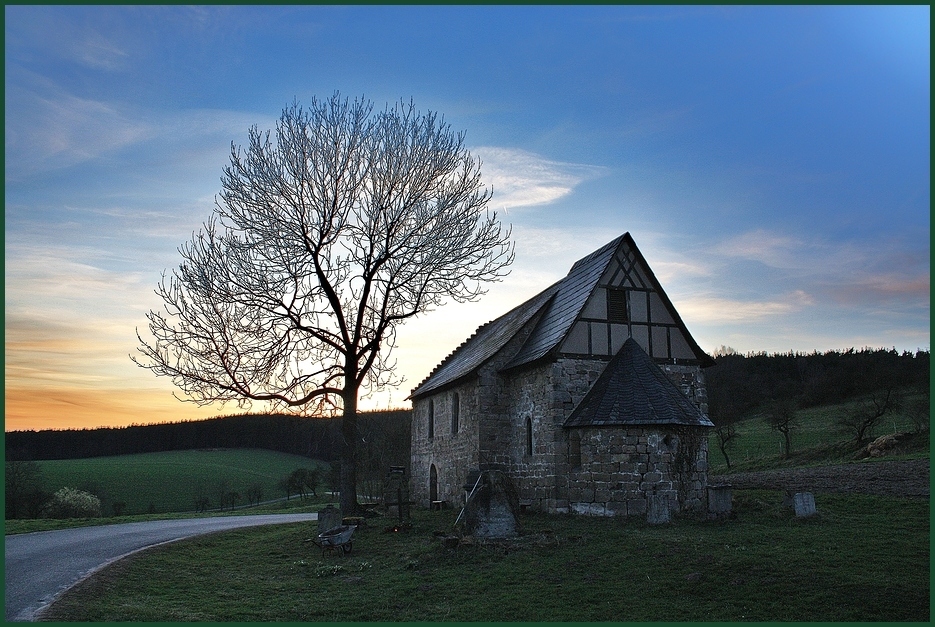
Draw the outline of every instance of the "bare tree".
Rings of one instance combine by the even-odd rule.
[[[916,434],[930,430],[931,413],[930,392],[927,387],[919,397],[911,399],[906,405],[906,415],[912,420]]]
[[[795,401],[788,398],[785,398],[771,402],[767,407],[765,420],[770,427],[782,434],[784,441],[784,458],[789,458],[791,454],[791,432],[797,428],[799,424],[799,417],[796,406]]]
[[[246,498],[249,504],[258,505],[262,499],[263,495],[263,488],[261,484],[257,483],[253,483],[246,489]]]
[[[869,440],[879,423],[884,416],[901,408],[902,402],[902,395],[893,378],[886,378],[856,405],[854,409],[836,419],[836,424],[841,432],[853,436],[854,443],[859,446]]]
[[[709,379],[708,398],[708,410],[709,416],[716,426],[714,432],[716,439],[717,445],[725,460],[728,469],[732,468],[729,456],[729,451],[735,444],[740,435],[737,431],[737,424],[741,417],[741,407],[728,385],[723,385],[722,380],[716,376]],[[722,346],[715,354],[727,355],[736,354],[732,349]],[[720,375],[720,370],[715,372]],[[716,368],[723,368],[721,365]]]
[[[485,211],[492,192],[481,183],[480,163],[464,148],[464,133],[454,133],[435,112],[418,113],[409,102],[375,113],[369,100],[348,101],[336,94],[326,101],[313,99],[308,111],[295,103],[283,110],[273,137],[252,127],[247,148],[231,147],[230,165],[224,168],[215,214],[180,251],[183,261],[157,288],[166,310],[147,314],[154,343],[141,339],[138,364],[172,380],[188,400],[200,404],[235,401],[242,408],[257,400],[305,415],[342,415],[341,509],[356,511],[356,418],[359,397],[397,382],[391,357],[398,325],[449,300],[464,302],[479,298],[486,282],[501,279],[513,258],[513,248],[496,215]]]
[[[725,460],[728,471],[731,467],[731,462],[728,453],[729,449],[733,447],[736,439],[740,437],[737,431],[735,422],[727,422],[727,423],[716,425],[715,430],[717,445]]]

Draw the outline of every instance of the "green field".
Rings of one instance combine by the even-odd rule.
[[[733,470],[756,470],[828,463],[840,463],[852,460],[858,449],[849,439],[848,435],[841,433],[835,423],[838,418],[854,409],[859,401],[823,406],[798,410],[799,426],[791,433],[791,455],[788,460],[783,457],[783,436],[770,428],[761,415],[752,415],[737,423],[737,432],[739,436],[728,450]],[[893,433],[911,432],[914,426],[911,419],[899,413],[883,417],[873,437]],[[717,445],[717,438],[711,433],[708,439],[708,462],[713,473],[726,472],[726,462]],[[928,457],[927,441],[920,444],[917,456]]]
[[[734,497],[735,519],[718,523],[684,519],[653,528],[638,520],[528,514],[521,516],[524,533],[517,542],[447,548],[435,533],[450,531],[457,512],[413,510],[413,528],[397,533],[385,533],[388,521],[375,520],[355,534],[351,555],[322,554],[309,540],[309,525],[281,525],[210,535],[157,548],[118,563],[65,594],[45,620],[96,621],[452,621],[929,621],[929,500],[852,495],[816,494],[818,519],[798,520],[782,504],[782,492],[737,490]]]
[[[323,476],[328,476],[324,463],[299,456],[254,449],[216,449],[180,451],[82,459],[43,461],[39,462],[46,491],[53,492],[62,487],[76,487],[97,494],[101,499],[105,517],[113,513],[113,502],[125,502],[123,514],[181,512],[194,511],[196,497],[203,496],[209,498],[209,508],[218,508],[221,491],[234,491],[241,495],[238,504],[246,504],[247,489],[254,484],[261,486],[263,500],[279,498],[286,495],[277,485],[282,478],[299,467],[322,467]]]

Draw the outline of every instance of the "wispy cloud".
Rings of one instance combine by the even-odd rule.
[[[814,253],[815,246],[808,246],[804,240],[789,235],[770,232],[763,229],[758,229],[731,237],[720,242],[713,248],[713,252],[728,258],[733,257],[756,261],[775,268],[790,268],[807,267],[808,263],[806,253],[810,252]]]
[[[89,385],[143,378],[130,365],[128,356],[136,347],[135,326],[145,326],[144,311],[157,305],[153,289],[158,270],[148,273],[114,257],[113,253],[88,247],[60,245],[44,247],[15,242],[7,246],[5,261],[5,344],[6,364],[5,377],[8,385],[47,385],[52,384]]]
[[[676,306],[683,319],[705,324],[745,321],[750,322],[772,317],[787,315],[814,304],[814,299],[804,291],[799,290],[775,298],[762,300],[743,300],[724,298],[713,296],[698,296],[679,299]]]
[[[123,68],[128,60],[129,54],[113,42],[97,32],[91,32],[82,41],[76,42],[74,53],[77,60],[83,65],[100,70],[113,71]]]
[[[722,264],[729,264],[733,258],[755,261],[782,272],[791,280],[797,281],[812,293],[829,295],[840,304],[867,304],[878,300],[928,301],[930,292],[929,249],[921,243],[882,238],[858,243],[854,241],[835,241],[813,237],[796,236],[759,229],[729,238],[714,246],[712,250],[720,259]]]
[[[156,130],[153,125],[123,109],[119,105],[75,96],[34,75],[31,86],[18,83],[7,84],[6,103],[6,176],[8,181],[41,172],[71,166],[154,136]]]
[[[907,276],[895,273],[873,274],[857,277],[852,281],[828,285],[827,290],[838,303],[845,304],[869,304],[885,302],[892,302],[913,303],[917,305],[928,303],[930,299],[930,275],[926,273],[915,276]]]
[[[549,204],[569,194],[582,182],[602,175],[605,171],[603,167],[553,161],[531,152],[513,148],[483,146],[471,150],[483,161],[482,170],[485,183],[493,187],[494,193],[492,204],[495,209],[506,209]]]
[[[76,165],[149,141],[154,141],[150,159],[155,163],[161,159],[185,163],[200,162],[219,169],[231,142],[245,143],[249,126],[256,124],[261,128],[272,128],[276,123],[271,115],[215,109],[192,109],[166,113],[130,107],[122,103],[80,97],[44,77],[14,67],[7,79],[6,102],[6,177],[9,182],[33,175]]]

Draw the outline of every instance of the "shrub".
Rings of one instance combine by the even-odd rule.
[[[52,497],[48,505],[48,517],[53,518],[84,518],[101,517],[101,502],[97,496],[75,488],[64,487],[57,491]]]

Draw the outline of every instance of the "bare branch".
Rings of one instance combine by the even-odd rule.
[[[509,232],[486,208],[492,193],[481,183],[481,164],[464,147],[464,133],[454,133],[436,112],[419,113],[411,102],[402,102],[375,113],[369,100],[346,100],[337,94],[324,101],[313,99],[308,110],[294,102],[283,110],[274,132],[250,128],[246,147],[232,146],[212,217],[179,251],[183,262],[156,287],[165,311],[147,314],[152,341],[140,338],[138,365],[171,379],[187,401],[198,403],[264,401],[276,407],[308,412],[343,406],[346,420],[356,411],[357,397],[396,383],[391,356],[398,325],[448,301],[463,302],[480,298],[486,283],[505,277],[514,255]]]

